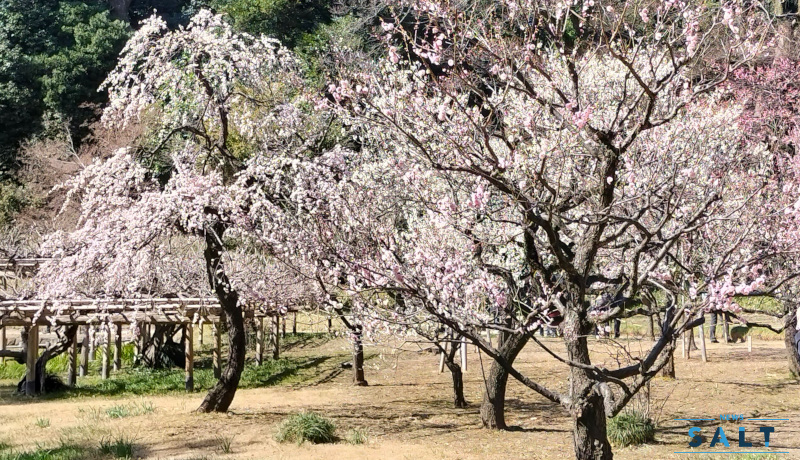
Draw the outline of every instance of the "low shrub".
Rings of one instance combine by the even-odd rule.
[[[636,411],[630,411],[620,414],[610,419],[607,428],[608,437],[610,442],[616,446],[623,447],[631,445],[638,445],[653,441],[655,434],[655,426],[651,419]]]
[[[322,443],[333,443],[336,439],[335,434],[336,428],[335,424],[330,420],[320,415],[313,412],[301,412],[291,415],[280,424],[276,436],[276,440],[281,443],[288,442],[295,442],[300,444],[306,441],[317,444]]]

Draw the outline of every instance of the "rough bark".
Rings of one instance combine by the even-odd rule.
[[[674,355],[674,351],[669,351],[669,358],[667,363],[661,371],[661,376],[674,379],[676,374],[675,373]]]
[[[453,400],[455,408],[464,408],[469,407],[464,395],[463,375],[461,366],[455,361],[456,354],[459,348],[455,345],[450,347],[450,351],[444,351],[444,362],[451,374],[453,385]]]
[[[796,379],[800,380],[800,358],[795,340],[795,334],[800,334],[800,331],[796,331],[796,315],[794,314],[789,318],[793,318],[787,322],[784,331],[784,339],[790,371]]]
[[[613,458],[612,449],[607,437],[606,426],[606,414],[603,396],[595,390],[589,371],[571,365],[570,370],[569,395],[571,402],[571,412],[573,423],[573,442],[576,460],[608,460]],[[585,317],[581,318],[579,312],[569,311],[565,317],[563,326],[565,342],[569,359],[574,362],[587,365],[591,364],[587,340],[591,327]]]
[[[508,429],[504,418],[505,397],[508,375],[507,371],[494,360],[486,378],[484,395],[480,411],[483,427],[502,430]],[[511,366],[519,353],[528,342],[528,337],[520,334],[508,334],[503,336],[503,341],[498,348],[498,352]]]
[[[238,305],[238,294],[232,287],[225,273],[221,258],[223,252],[222,239],[224,228],[221,224],[216,224],[207,230],[205,237],[206,247],[204,253],[209,282],[219,301],[224,315],[228,331],[229,350],[227,363],[216,384],[211,388],[198,409],[199,412],[226,412],[232,402],[236,392],[245,363],[246,350],[244,320],[242,312]]]

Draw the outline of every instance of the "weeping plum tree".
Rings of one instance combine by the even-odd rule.
[[[696,315],[702,301],[676,309],[674,273],[687,271],[679,252],[713,223],[734,236],[747,234],[746,219],[771,205],[753,169],[770,163],[774,157],[743,139],[737,124],[741,107],[727,98],[721,87],[731,73],[755,57],[770,33],[770,22],[758,2],[732,1],[700,5],[683,2],[543,2],[457,3],[420,0],[402,3],[418,20],[414,27],[398,27],[400,17],[384,22],[386,58],[376,69],[359,69],[329,88],[337,108],[363,136],[365,149],[352,161],[349,187],[364,189],[360,204],[356,193],[343,193],[349,204],[332,219],[344,230],[330,244],[349,274],[351,291],[376,290],[402,292],[407,306],[397,313],[427,315],[467,337],[527,387],[561,407],[572,417],[576,459],[612,458],[606,432],[606,418],[615,415],[666,364],[680,333],[703,322]],[[594,363],[587,338],[596,324],[646,311],[636,309],[643,288],[663,290],[668,301],[659,338],[650,350],[626,363]],[[487,328],[526,336],[569,369],[569,384],[562,390],[547,387],[517,371],[479,332]],[[554,309],[560,317],[566,356],[559,355],[532,336]],[[591,305],[603,293],[610,299],[605,310],[592,312]],[[734,239],[735,249],[753,253],[748,238]],[[379,209],[365,219],[366,202]],[[363,309],[376,309],[375,302],[362,302]],[[702,281],[708,287],[719,271]],[[417,311],[408,311],[413,296]]]
[[[69,192],[66,206],[79,201],[80,219],[74,232],[58,232],[45,239],[44,251],[55,258],[43,266],[37,278],[42,294],[52,298],[79,295],[123,296],[151,292],[165,262],[177,257],[172,250],[175,238],[195,238],[202,249],[196,260],[204,262],[207,284],[205,289],[217,296],[226,319],[229,344],[229,359],[219,381],[209,392],[199,411],[226,411],[232,401],[244,366],[245,344],[241,294],[236,287],[256,284],[230,278],[225,261],[234,257],[225,239],[230,235],[244,235],[252,228],[246,214],[253,201],[236,192],[253,183],[254,174],[248,169],[256,157],[268,162],[284,154],[295,154],[300,133],[297,113],[303,101],[297,99],[303,82],[294,59],[274,40],[235,33],[221,17],[201,10],[186,28],[168,32],[165,22],[155,17],[148,19],[126,45],[118,65],[104,83],[111,99],[102,119],[111,127],[144,122],[150,134],[135,147],[119,150],[104,160],[97,160],[64,186]],[[94,290],[76,292],[79,280],[94,280]]]

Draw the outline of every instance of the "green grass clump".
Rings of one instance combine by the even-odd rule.
[[[38,417],[34,425],[40,428],[47,428],[50,426],[50,422],[49,418]]]
[[[609,420],[607,431],[609,441],[616,446],[623,447],[633,445],[638,445],[654,441],[655,427],[651,419],[646,417],[638,411],[630,411],[618,415]]]
[[[110,455],[116,458],[131,458],[133,455],[133,440],[123,436],[119,436],[114,439],[101,439],[99,450],[103,455]]]
[[[49,448],[40,446],[33,450],[18,452],[10,450],[0,452],[0,460],[82,460],[90,457],[91,452],[87,449],[77,445],[63,444],[57,447]]]
[[[366,443],[368,439],[367,433],[363,430],[357,429],[353,429],[348,431],[345,437],[345,441],[349,444],[354,445],[361,445]]]
[[[149,414],[155,412],[155,407],[153,403],[148,401],[143,401],[139,402],[135,402],[127,404],[122,404],[109,407],[104,411],[109,418],[123,418],[133,416],[137,416]]]
[[[291,415],[280,424],[275,439],[279,442],[283,443],[288,442],[294,442],[301,444],[306,441],[317,444],[322,443],[333,443],[336,439],[335,434],[336,428],[333,422],[313,412],[301,412]]]
[[[218,448],[223,453],[228,454],[232,452],[232,444],[235,437],[234,435],[229,436],[221,435],[217,436]]]

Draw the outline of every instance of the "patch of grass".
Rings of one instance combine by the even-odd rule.
[[[361,445],[366,443],[368,439],[367,433],[363,430],[357,429],[350,429],[345,436],[345,440],[348,444],[355,445]]]
[[[275,439],[279,442],[283,443],[288,442],[294,442],[301,444],[306,441],[317,444],[322,443],[333,443],[336,439],[335,434],[336,428],[335,424],[330,420],[320,415],[313,412],[301,412],[288,416],[279,426]]]
[[[85,408],[79,407],[78,410],[78,418],[88,419],[89,421],[98,422],[102,419],[104,415],[100,408],[94,407]]]
[[[36,426],[43,429],[46,428],[50,427],[50,422],[49,418],[39,417],[35,422],[35,426]]]
[[[12,446],[9,444],[5,442],[0,442],[0,451],[7,450],[11,449]]]
[[[232,445],[235,435],[228,436],[224,435],[221,435],[216,438],[218,445],[218,449],[223,453],[228,454],[232,452]]]
[[[16,361],[11,361],[9,360],[4,363],[0,363],[0,380],[20,380],[25,374],[26,370],[25,365],[17,363]]]
[[[40,446],[33,450],[18,452],[11,450],[0,452],[0,460],[83,460],[89,458],[92,453],[87,449],[77,445],[62,444],[60,446],[51,448]]]
[[[614,446],[623,447],[631,445],[638,445],[654,441],[655,427],[651,419],[646,417],[638,411],[629,411],[618,415],[609,420],[607,431],[609,440]]]
[[[153,413],[155,409],[154,403],[147,401],[140,401],[131,403],[112,406],[105,410],[105,414],[110,418],[122,418],[134,416],[138,416]]]
[[[116,458],[132,458],[133,454],[133,447],[134,445],[133,440],[122,435],[120,435],[113,439],[107,439],[105,438],[100,441],[99,451],[105,455],[110,455]]]

